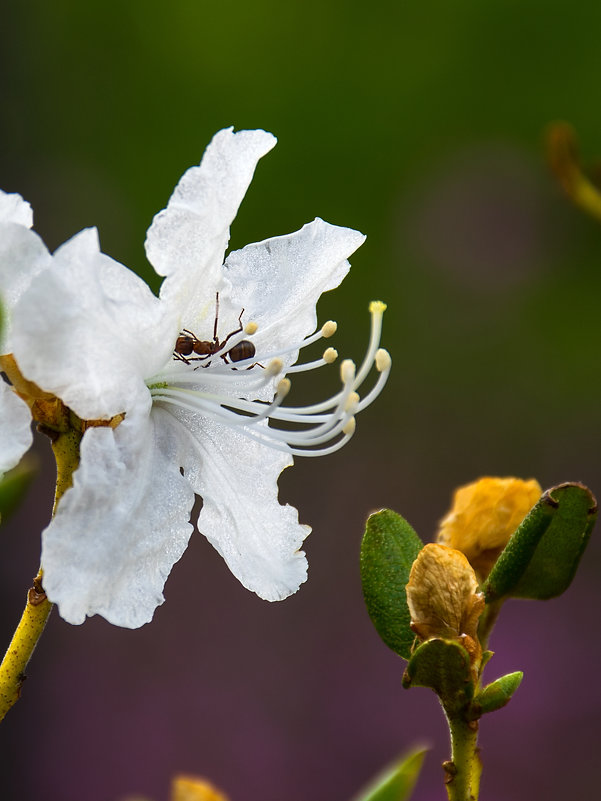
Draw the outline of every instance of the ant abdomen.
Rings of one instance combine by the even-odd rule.
[[[254,344],[248,340],[242,340],[237,343],[229,350],[227,354],[232,362],[239,362],[254,357],[256,350]]]

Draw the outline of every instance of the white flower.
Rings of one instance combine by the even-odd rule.
[[[43,243],[30,229],[33,218],[31,207],[17,194],[8,194],[0,190],[0,355],[11,351],[11,314],[15,303],[29,285],[36,274],[48,264],[49,258]],[[31,414],[26,403],[17,396],[0,375],[0,477],[17,463],[32,444],[31,423]]]
[[[133,272],[101,253],[95,229],[83,231],[60,248],[12,308],[12,349],[23,375],[57,396],[84,421],[113,421],[113,425],[91,425],[82,437],[80,466],[43,536],[44,589],[68,622],[79,623],[96,612],[117,625],[136,628],[151,619],[171,568],[183,553],[192,529],[188,519],[196,493],[204,499],[197,524],[245,586],[267,600],[284,599],[306,579],[306,558],[300,547],[310,528],[299,523],[296,510],[277,501],[277,478],[296,454],[318,455],[336,450],[353,434],[354,416],[378,394],[390,370],[390,356],[378,348],[383,304],[372,303],[372,335],[365,361],[357,372],[351,360],[341,362],[342,389],[329,400],[307,407],[281,407],[291,382],[284,376],[323,365],[337,358],[331,347],[315,362],[296,366],[299,350],[336,330],[331,321],[316,331],[315,305],[321,293],[338,285],[349,268],[347,258],[364,240],[363,234],[316,220],[295,233],[250,245],[223,258],[232,222],[260,158],[274,146],[275,138],[261,130],[234,133],[229,129],[216,134],[200,165],[185,172],[165,209],[156,216],[148,232],[145,251],[164,281],[158,299]],[[374,363],[380,375],[371,392],[361,400],[356,392]]]

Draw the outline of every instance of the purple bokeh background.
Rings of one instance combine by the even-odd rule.
[[[433,694],[423,689],[403,690],[399,685],[404,663],[380,642],[363,608],[357,559],[363,521],[369,510],[380,505],[398,505],[424,536],[444,510],[444,494],[434,502],[399,463],[396,471],[382,471],[377,462],[381,439],[368,436],[319,466],[303,462],[283,479],[285,496],[302,508],[302,519],[313,522],[314,532],[307,542],[311,579],[286,603],[268,604],[249,594],[235,581],[214,551],[198,533],[167,583],[167,602],[157,612],[153,623],[135,632],[119,630],[96,618],[77,628],[63,623],[55,611],[31,664],[23,696],[0,730],[6,799],[45,797],[45,801],[106,801],[137,793],[166,799],[169,778],[178,771],[205,775],[235,798],[250,801],[345,801],[386,763],[417,743],[432,746],[414,798],[424,801],[442,798],[440,761],[448,757],[444,719]],[[486,671],[489,678],[522,668],[526,679],[509,707],[482,720],[481,737],[484,759],[483,798],[498,801],[506,799],[585,797],[596,780],[596,764],[585,757],[599,744],[597,717],[601,706],[596,689],[599,647],[594,636],[599,589],[593,565],[599,564],[599,542],[593,539],[586,563],[565,597],[545,603],[511,602],[505,608],[492,640],[495,656]],[[43,456],[44,471],[38,482],[41,496],[19,512],[5,541],[6,570],[2,581],[3,637],[8,638],[37,554],[37,530],[43,525],[51,491],[51,466]]]

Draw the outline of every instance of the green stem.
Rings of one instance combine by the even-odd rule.
[[[27,601],[20,620],[0,667],[0,722],[20,697],[21,687],[25,678],[25,670],[44,629],[53,605],[47,598],[42,586],[42,572],[41,567],[28,593]],[[70,428],[65,431],[58,433],[53,439],[52,445],[57,465],[57,480],[53,512],[54,516],[60,498],[71,485],[73,472],[78,465],[81,432]]]
[[[480,623],[478,629],[478,637],[483,651],[487,650],[489,638],[497,619],[505,598],[490,602],[485,608],[485,610],[480,619]]]
[[[482,770],[477,748],[478,728],[478,721],[466,721],[460,713],[452,716],[447,713],[447,717],[451,738],[452,756],[451,761],[443,764],[447,775],[445,780],[449,801],[477,801],[479,792],[479,778]]]

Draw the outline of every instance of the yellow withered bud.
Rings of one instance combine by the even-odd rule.
[[[452,508],[441,522],[437,538],[438,542],[461,551],[465,554],[481,581],[487,577],[499,555],[524,518],[542,495],[542,489],[535,479],[526,481],[515,478],[484,477],[477,481],[459,488],[454,495]]]
[[[459,641],[466,648],[472,661],[479,663],[481,656],[481,650],[477,636],[478,620],[485,606],[483,595],[478,592],[478,583],[473,569],[464,554],[457,550],[438,544],[428,544],[420,552],[412,567],[406,591],[408,605],[411,616],[411,627],[421,640],[439,638]]]
[[[228,801],[227,797],[205,780],[194,777],[186,776],[178,776],[173,781],[171,793],[171,801]]]

